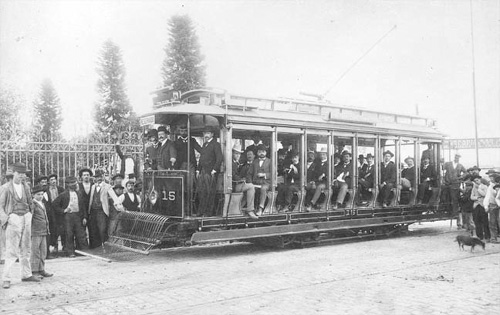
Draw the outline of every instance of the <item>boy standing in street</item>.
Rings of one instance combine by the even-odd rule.
[[[32,273],[44,277],[50,277],[54,275],[45,271],[45,259],[47,255],[47,235],[49,235],[49,222],[44,203],[42,202],[45,189],[43,186],[36,186],[33,190],[32,214],[31,237],[31,245],[32,249],[30,261],[31,265]]]

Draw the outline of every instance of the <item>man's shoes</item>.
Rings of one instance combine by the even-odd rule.
[[[387,204],[383,203],[382,206],[382,208],[387,208],[388,207]]]
[[[74,258],[77,256],[73,253],[72,252],[69,256],[69,258]]]
[[[25,282],[39,282],[41,281],[40,278],[32,275],[33,276],[31,276],[27,278],[23,278],[22,281]]]
[[[254,212],[255,211],[248,211],[247,213],[248,217],[250,217],[252,219],[256,220],[260,219],[258,217]]]
[[[4,281],[2,287],[5,289],[9,289],[10,287],[10,281]]]
[[[256,214],[258,216],[262,216],[263,212],[263,208],[261,207],[259,207],[259,209]]]
[[[49,273],[45,271],[41,271],[40,273],[39,271],[39,275],[43,277],[51,277],[54,275],[51,273]]]
[[[306,212],[311,212],[312,208],[312,206],[311,205],[307,205],[305,209]]]

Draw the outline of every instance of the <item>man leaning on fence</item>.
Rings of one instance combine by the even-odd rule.
[[[29,186],[23,182],[27,170],[25,165],[21,163],[15,163],[12,168],[14,174],[13,179],[2,191],[0,195],[0,228],[5,229],[6,237],[6,251],[5,264],[2,276],[3,282],[3,288],[8,289],[11,283],[11,274],[17,258],[20,261],[22,281],[28,281],[39,282],[40,278],[33,276],[30,263],[31,249],[31,227],[32,217],[31,208],[32,198]]]

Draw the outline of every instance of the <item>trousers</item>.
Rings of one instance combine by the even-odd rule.
[[[235,185],[235,192],[242,192],[245,194],[246,198],[246,211],[251,212],[249,211],[254,211],[254,207],[255,189],[252,183],[240,183]]]
[[[90,248],[95,248],[101,246],[107,239],[107,233],[108,223],[109,219],[102,209],[91,209],[88,226],[89,232],[89,238]]]
[[[30,265],[31,247],[31,228],[32,214],[29,212],[21,216],[11,213],[9,216],[7,226],[5,231],[6,237],[6,252],[5,263],[2,277],[3,281],[11,281],[11,272],[18,258],[21,266],[21,272],[22,278],[27,278],[32,276],[31,263]]]
[[[30,261],[32,272],[41,272],[45,270],[45,260],[47,253],[47,238],[44,234],[44,236],[32,236],[31,241],[31,256]]]
[[[88,246],[85,233],[84,227],[79,213],[66,213],[64,219],[65,217],[66,242],[66,246],[69,255],[74,254],[75,246],[76,242],[76,249],[86,249]]]

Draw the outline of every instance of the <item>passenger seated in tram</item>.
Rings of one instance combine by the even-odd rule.
[[[307,156],[307,163],[306,165],[307,169],[306,176],[307,182],[306,189],[305,204],[308,206],[314,194],[316,187],[315,181],[314,178],[314,169],[317,162],[316,156],[316,152],[313,150],[309,150]]]
[[[259,204],[257,213],[257,216],[261,216],[263,214],[267,193],[271,186],[271,160],[266,157],[267,151],[265,145],[261,144],[257,147],[257,153],[258,159],[255,160],[250,167],[247,177],[247,182],[252,183],[259,186],[258,188],[260,193]]]
[[[334,167],[335,167],[340,164],[340,163],[342,159],[341,160],[341,155],[339,153],[335,153],[334,156]]]
[[[423,162],[425,158],[428,158],[429,160],[431,165],[434,165],[435,161],[434,160],[434,153],[433,144],[431,143],[427,143],[428,148],[422,152],[421,159],[421,166],[423,166]]]
[[[255,156],[257,156],[257,146],[263,144],[261,134],[260,136],[260,132],[256,131],[251,135],[251,139],[253,142],[253,144],[245,148],[243,159],[245,159],[246,155],[247,152],[252,151],[253,151]]]
[[[233,192],[243,192],[246,198],[246,202],[247,206],[245,210],[248,216],[253,219],[259,219],[254,212],[254,205],[255,189],[252,183],[247,183],[246,179],[248,167],[244,168],[245,164],[240,164],[241,153],[243,153],[238,146],[234,146],[232,150],[232,172]],[[253,151],[249,151],[250,155],[252,155],[252,163],[253,161]]]
[[[277,198],[278,212],[282,210],[289,211],[293,211],[292,201],[294,194],[300,191],[300,172],[299,153],[293,150],[290,155],[292,158],[290,163],[284,167],[284,184],[279,186],[278,187],[278,194]]]
[[[309,188],[310,186],[312,191],[314,188],[314,194],[310,202],[306,207],[306,211],[311,211],[312,209],[319,210],[319,206],[317,204],[322,192],[326,188],[328,175],[328,164],[327,149],[323,147],[319,153],[319,160],[314,164],[314,168],[312,171],[312,176]]]
[[[352,177],[353,167],[351,162],[352,154],[346,150],[341,153],[342,160],[334,169],[335,178],[333,186],[334,186],[334,197],[336,194],[336,201],[333,206],[334,209],[336,209],[343,206],[348,190],[352,188]]]
[[[437,186],[436,182],[437,178],[437,174],[435,169],[430,163],[430,157],[425,157],[423,161],[423,165],[420,170],[420,183],[417,195],[417,203],[421,203],[426,204],[428,203],[432,195],[432,188]]]
[[[208,126],[203,129],[203,135],[204,143],[201,150],[198,169],[197,193],[199,202],[197,215],[204,215],[211,216],[215,215],[215,201],[217,185],[217,175],[220,171],[221,164],[223,159],[221,147],[220,143],[214,138],[215,131],[215,127]]]
[[[411,157],[407,157],[404,161],[407,167],[402,170],[401,175],[401,191],[400,204],[409,204],[411,196],[410,195],[410,191],[414,190],[415,186],[415,172],[414,159]]]
[[[383,154],[384,161],[381,164],[380,192],[379,197],[379,201],[384,208],[390,205],[392,197],[393,197],[392,190],[395,186],[396,182],[396,165],[390,160],[395,156],[391,151],[387,150]]]
[[[360,154],[358,157],[358,174],[362,174],[362,173],[366,172],[368,165],[367,161],[363,154]]]
[[[375,168],[374,157],[370,152],[366,156],[367,162],[366,166],[367,166],[365,170],[361,170],[359,174],[359,182],[360,200],[361,204],[365,204],[371,199],[372,195],[372,190],[374,186],[375,176]]]

